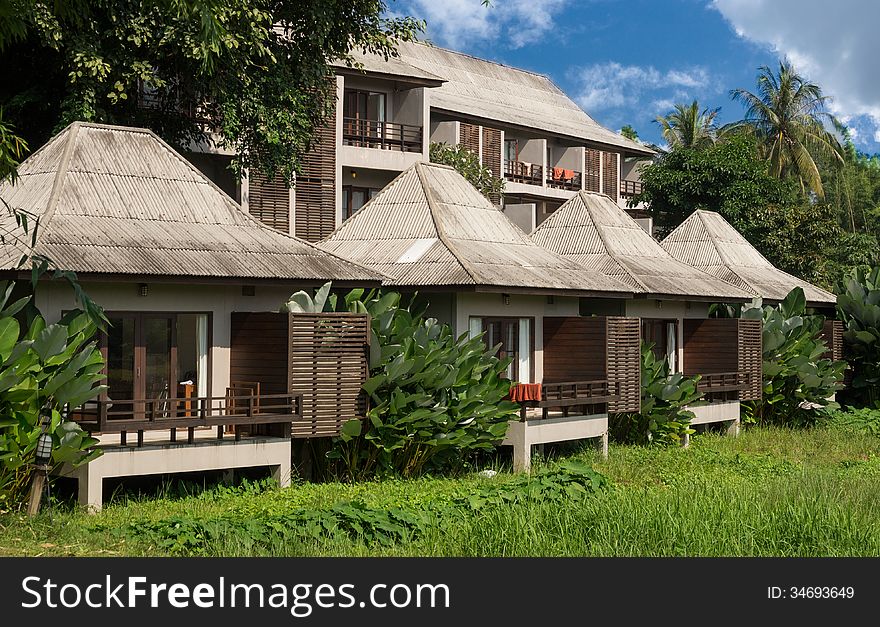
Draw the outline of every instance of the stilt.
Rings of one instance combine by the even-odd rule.
[[[32,479],[27,508],[27,515],[32,518],[39,513],[43,492],[44,492],[46,477],[48,470],[48,466],[37,466],[34,470],[34,474]]]

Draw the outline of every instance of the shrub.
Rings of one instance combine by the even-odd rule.
[[[0,287],[0,406],[0,509],[17,509],[25,503],[37,442],[44,429],[51,434],[53,441],[52,459],[54,463],[70,462],[76,464],[86,463],[101,453],[89,448],[98,442],[91,438],[62,412],[67,405],[74,407],[96,396],[103,388],[95,384],[102,378],[103,358],[92,338],[97,329],[90,316],[78,311],[70,313],[58,324],[47,325],[41,316],[35,315],[23,335],[20,323],[14,316],[29,304],[31,297],[25,297],[7,306],[14,285],[1,282]],[[42,424],[42,416],[48,417],[48,424]]]
[[[505,184],[500,172],[496,173],[481,164],[478,156],[463,145],[452,145],[431,142],[429,156],[431,162],[451,166],[486,197],[495,202],[503,192]]]
[[[645,443],[672,444],[679,443],[684,436],[693,433],[689,423],[695,416],[686,407],[699,399],[703,395],[695,389],[700,376],[686,377],[679,373],[671,373],[667,358],[657,359],[653,350],[653,344],[643,342],[641,352],[641,412],[618,414],[612,418],[612,435],[618,440],[631,443]]]
[[[846,327],[844,335],[847,351],[847,357],[853,370],[853,376],[847,393],[849,400],[857,404],[880,407],[880,265],[869,271],[863,267],[855,269],[838,295],[837,308],[840,317]]]
[[[760,307],[760,301],[756,301],[756,306],[744,309],[742,317],[762,320],[763,374],[762,398],[758,401],[748,401],[743,403],[745,421],[794,426],[810,424],[839,406],[830,399],[841,386],[845,362],[826,359],[827,347],[820,337],[825,318],[820,315],[807,315],[805,294],[801,288],[797,286],[776,307],[768,306]]]

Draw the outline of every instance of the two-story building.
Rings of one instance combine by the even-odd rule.
[[[463,54],[419,43],[400,44],[399,57],[387,59],[355,52],[356,67],[336,64],[336,108],[328,124],[317,130],[315,148],[305,157],[303,172],[291,189],[281,180],[253,171],[239,183],[227,168],[232,155],[202,143],[186,156],[257,219],[274,228],[314,242],[325,238],[396,176],[417,161],[429,161],[430,142],[464,145],[477,155],[483,165],[505,180],[505,195],[497,200],[508,216],[527,234],[581,189],[606,194],[623,204],[626,196],[625,170],[630,159],[653,155],[651,150],[599,125],[547,77]]]

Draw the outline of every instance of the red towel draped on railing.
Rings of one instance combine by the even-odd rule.
[[[542,401],[542,386],[540,383],[530,384],[517,383],[512,386],[508,395],[508,399],[516,402],[529,401]]]

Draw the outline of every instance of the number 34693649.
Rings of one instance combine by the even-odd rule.
[[[788,587],[770,586],[767,589],[767,598],[774,599],[852,599],[855,595],[855,589],[851,586],[792,586]]]

